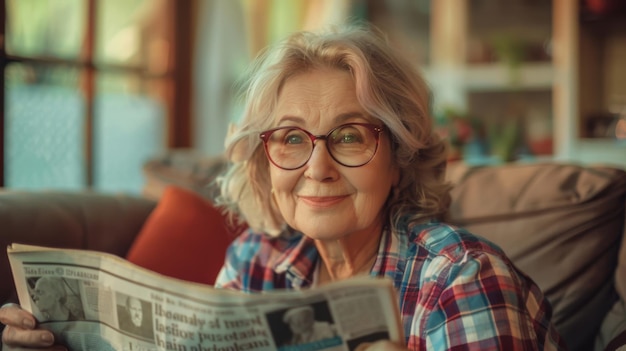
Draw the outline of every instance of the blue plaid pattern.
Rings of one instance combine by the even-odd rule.
[[[536,284],[528,277],[517,269],[497,246],[462,229],[436,222],[411,226],[404,222],[391,231],[386,230],[382,236],[376,261],[370,273],[373,277],[386,277],[393,280],[397,291],[407,347],[411,350],[566,350],[562,340],[551,323],[551,307]],[[217,287],[240,290],[251,293],[276,289],[300,289],[312,286],[319,256],[312,239],[292,230],[286,230],[280,237],[274,237],[249,231],[237,238],[230,246],[225,263],[216,282]]]

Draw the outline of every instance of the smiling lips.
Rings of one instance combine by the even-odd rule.
[[[320,208],[328,208],[333,206],[339,203],[348,197],[346,194],[342,196],[326,196],[322,197],[312,196],[299,196],[299,198],[302,202],[311,207]]]

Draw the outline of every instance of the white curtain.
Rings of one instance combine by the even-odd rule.
[[[194,148],[207,155],[215,155],[224,152],[224,141],[231,123],[237,120],[240,109],[234,104],[233,85],[259,50],[291,32],[303,29],[314,30],[330,24],[340,23],[346,20],[350,12],[351,0],[198,0],[197,32],[195,45],[193,110],[194,114],[193,128]]]

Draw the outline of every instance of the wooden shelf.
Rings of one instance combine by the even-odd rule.
[[[576,146],[576,151],[575,160],[581,162],[588,164],[605,164],[613,166],[617,166],[626,169],[626,140],[609,139],[599,138],[595,139],[587,138],[580,138]]]
[[[553,68],[551,63],[534,63],[524,64],[518,68],[513,69],[503,64],[492,64],[470,65],[465,68],[464,73],[464,81],[466,89],[473,91],[488,91],[492,90],[503,91],[552,89],[553,83]]]

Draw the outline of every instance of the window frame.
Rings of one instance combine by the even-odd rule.
[[[85,147],[83,151],[85,162],[85,189],[91,189],[94,185],[94,100],[97,94],[95,83],[95,78],[98,73],[119,72],[137,74],[142,80],[165,79],[170,93],[163,99],[166,106],[166,121],[167,141],[166,148],[186,148],[192,146],[191,132],[192,96],[192,56],[194,27],[197,0],[171,0],[174,10],[171,14],[173,23],[172,62],[164,73],[155,75],[144,72],[141,68],[129,65],[107,64],[95,63],[94,58],[98,2],[107,0],[85,0],[87,4],[86,9],[87,13],[84,40],[84,55],[76,59],[59,59],[30,56],[9,55],[6,51],[5,40],[0,39],[0,72],[2,76],[2,84],[0,84],[0,188],[6,187],[6,168],[5,87],[4,83],[6,67],[13,63],[48,65],[56,67],[74,67],[84,73],[85,81],[79,88],[84,94],[86,106],[85,125]],[[6,0],[0,0],[0,38],[6,38],[7,11]]]

